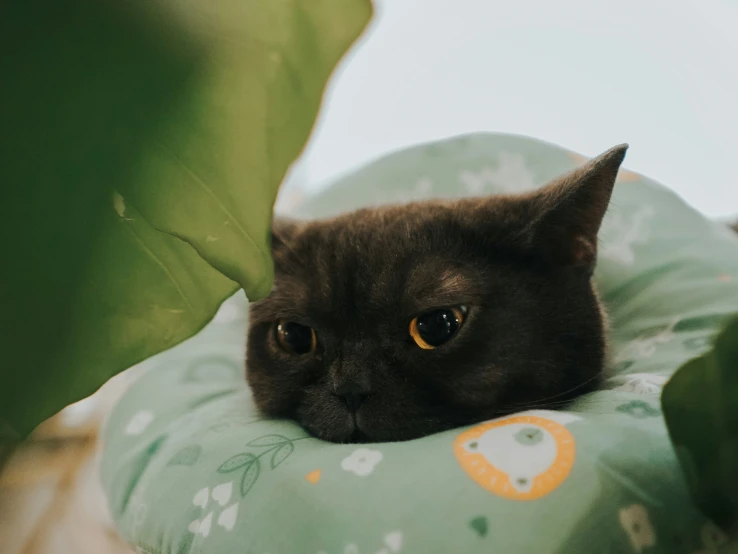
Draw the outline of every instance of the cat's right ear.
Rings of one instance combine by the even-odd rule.
[[[608,207],[619,169],[629,145],[622,144],[611,149],[578,168],[556,179],[544,187],[530,194],[521,204],[526,210],[528,238],[531,246],[536,248],[551,261],[559,265],[582,267],[591,272],[595,267],[597,252],[597,235]]]

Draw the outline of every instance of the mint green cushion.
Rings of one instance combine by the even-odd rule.
[[[408,442],[365,445],[337,445],[314,439],[293,422],[264,419],[255,411],[243,379],[246,299],[240,294],[225,303],[215,321],[193,339],[146,362],[151,367],[122,398],[106,425],[102,477],[120,534],[144,553],[358,554],[515,552],[536,553],[622,552],[669,553],[718,552],[726,537],[693,508],[658,405],[661,387],[681,363],[707,350],[722,321],[738,312],[738,238],[699,214],[665,188],[627,170],[621,173],[601,235],[600,261],[596,278],[612,320],[612,374],[601,391],[583,396],[564,412],[533,411]],[[322,217],[366,205],[429,198],[517,191],[533,188],[582,162],[582,158],[559,147],[526,138],[503,135],[473,135],[407,149],[371,163],[303,202],[297,214]]]

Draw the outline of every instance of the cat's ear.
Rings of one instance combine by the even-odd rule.
[[[580,167],[556,179],[527,198],[531,217],[527,232],[531,245],[552,262],[558,265],[581,267],[593,270],[596,261],[597,251],[597,235],[608,207],[619,168],[629,145],[623,144],[609,150]]]
[[[301,224],[297,221],[281,217],[274,217],[271,230],[271,247],[272,255],[275,259],[281,254],[290,250],[290,245],[299,231]]]

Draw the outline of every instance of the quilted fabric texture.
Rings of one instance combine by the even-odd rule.
[[[693,507],[665,428],[659,402],[661,387],[683,362],[707,350],[722,321],[738,312],[738,240],[729,230],[704,218],[667,189],[637,174],[623,170],[602,230],[597,282],[612,319],[613,375],[599,391],[582,397],[564,412],[531,411],[403,443],[337,446],[313,438],[293,422],[264,419],[255,411],[243,379],[246,301],[241,293],[225,303],[214,321],[195,338],[146,362],[150,367],[121,400],[106,425],[102,477],[121,535],[145,553],[349,554],[523,552],[572,554],[582,552],[719,553],[727,538]],[[529,190],[583,162],[585,158],[564,149],[531,139],[504,135],[475,135],[409,148],[367,165],[318,194],[303,199],[295,212],[306,217],[326,216],[362,206],[419,199]]]

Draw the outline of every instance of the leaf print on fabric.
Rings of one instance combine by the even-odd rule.
[[[196,464],[202,452],[202,447],[199,445],[191,445],[183,448],[174,454],[167,464],[169,466],[192,466]]]
[[[651,417],[657,417],[661,415],[661,410],[654,408],[649,404],[643,401],[635,400],[625,404],[621,405],[617,407],[617,411],[628,414],[638,419],[643,419]]]
[[[371,474],[374,470],[377,464],[379,464],[383,458],[383,454],[379,450],[375,450],[366,448],[358,448],[351,454],[342,460],[341,464],[341,468],[345,471],[351,472],[360,477],[365,477]]]
[[[253,440],[247,443],[247,446],[255,446],[259,447],[279,445],[283,443],[290,442],[288,438],[278,434],[269,434],[271,435],[266,435]]]
[[[270,464],[272,469],[274,469],[278,466],[291,455],[294,451],[294,446],[292,442],[285,442],[273,453]]]
[[[714,340],[714,335],[708,335],[710,336],[693,337],[686,339],[682,342],[683,347],[688,350],[693,351],[702,351],[706,350],[713,344]]]
[[[229,473],[251,464],[256,457],[250,453],[240,453],[227,460],[216,470],[220,473]]]
[[[635,360],[622,360],[613,365],[612,370],[613,374],[619,374],[625,371],[631,367],[635,364]]]
[[[251,489],[258,478],[260,473],[260,462],[258,458],[252,456],[252,459],[246,467],[241,480],[240,488],[242,496],[245,496]]]
[[[480,516],[473,519],[469,522],[469,526],[481,537],[485,537],[488,532],[488,522],[487,518],[483,516]]]
[[[257,454],[250,452],[243,452],[233,456],[221,464],[216,471],[221,473],[241,472],[240,489],[241,497],[245,497],[258,480],[262,470],[261,457],[271,455],[269,466],[271,470],[275,469],[291,456],[295,450],[294,443],[300,440],[310,439],[314,437],[300,437],[292,439],[278,434],[267,434],[247,442],[247,447],[264,449]]]

